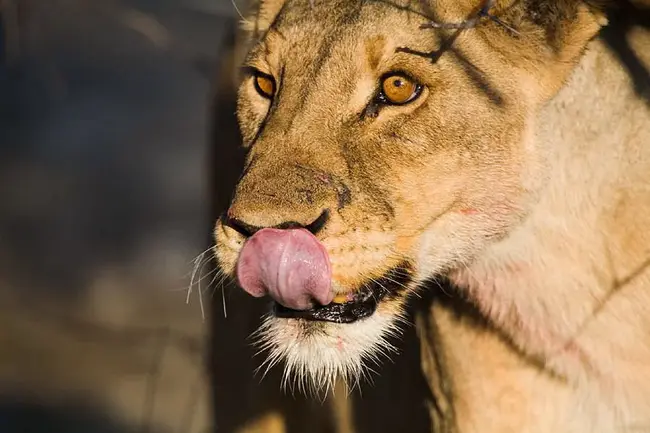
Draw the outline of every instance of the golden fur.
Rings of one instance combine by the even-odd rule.
[[[406,262],[413,269],[413,280],[402,296],[381,303],[373,317],[353,324],[314,323],[268,317],[259,334],[270,353],[269,363],[285,360],[287,379],[319,389],[330,387],[337,376],[355,381],[364,373],[364,363],[391,351],[386,337],[397,332],[407,294],[438,288],[432,278],[452,281],[455,293],[443,294],[417,321],[422,348],[422,364],[436,401],[431,404],[433,428],[445,432],[599,432],[650,431],[650,270],[650,113],[647,103],[635,94],[629,75],[596,35],[607,20],[591,2],[499,0],[491,10],[505,25],[486,19],[465,31],[418,28],[427,21],[460,22],[476,15],[481,3],[477,0],[421,2],[329,0],[265,0],[245,21],[249,48],[244,71],[258,70],[275,78],[278,90],[272,101],[257,95],[250,74],[243,75],[238,110],[248,164],[234,195],[228,216],[262,228],[290,221],[308,225],[327,209],[331,216],[319,236],[331,256],[335,292],[344,294]],[[409,105],[370,107],[380,75],[395,70],[407,73],[425,86],[422,95]],[[216,227],[216,254],[223,269],[231,275],[245,237],[220,221]],[[637,28],[628,37],[633,50],[650,66],[650,34]],[[436,60],[416,53],[434,53],[445,47]]]

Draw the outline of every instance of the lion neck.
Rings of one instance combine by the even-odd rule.
[[[642,196],[622,198],[621,191],[628,191],[628,186],[647,183],[650,170],[650,150],[642,145],[643,137],[650,137],[650,116],[642,101],[631,102],[635,97],[629,78],[600,41],[594,41],[564,88],[542,111],[536,121],[535,134],[538,148],[548,149],[543,193],[528,219],[505,239],[491,246],[470,265],[451,274],[452,281],[467,292],[482,313],[526,353],[539,357],[563,375],[595,369],[589,356],[590,342],[578,337],[585,324],[612,294],[616,281],[633,272],[650,256],[646,239],[631,240],[627,234],[631,228],[650,225],[650,206],[644,211],[619,212],[629,199],[637,203],[650,203],[650,192],[644,191]]]

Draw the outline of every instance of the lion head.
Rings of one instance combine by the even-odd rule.
[[[223,270],[234,277],[242,288],[254,296],[270,296],[274,305],[259,331],[263,346],[270,351],[269,365],[284,359],[287,375],[310,380],[317,389],[329,386],[335,377],[356,378],[363,374],[364,363],[392,350],[387,338],[398,331],[407,298],[427,282],[468,264],[489,245],[509,235],[527,218],[547,180],[548,150],[536,143],[534,129],[538,111],[561,87],[587,43],[599,30],[598,15],[582,2],[449,0],[413,2],[396,0],[263,0],[245,22],[250,48],[243,65],[244,75],[239,92],[238,115],[248,158],[229,209],[216,225],[216,255]]]

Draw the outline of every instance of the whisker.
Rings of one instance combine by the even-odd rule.
[[[249,22],[244,16],[237,5],[235,0],[231,0],[231,2],[237,13],[242,20],[243,22],[248,24]]]
[[[194,281],[195,277],[197,273],[201,269],[201,265],[204,259],[205,250],[204,252],[198,255],[194,260],[194,264],[192,272],[190,279],[190,283],[188,288],[186,300],[186,304],[189,304],[190,297],[193,289]]]
[[[205,312],[203,302],[203,294],[201,288],[201,278],[198,283],[198,287],[197,294],[199,298],[200,309],[202,318],[202,321],[205,321]]]
[[[222,271],[219,269],[214,269],[214,270],[207,274],[206,276],[208,276],[212,274],[214,274],[212,279],[210,281],[206,286],[204,290],[204,293],[208,291],[218,279],[221,281],[224,279],[224,275]],[[213,297],[215,290],[216,292],[216,286],[212,293],[211,292],[211,297]],[[218,285],[219,283],[215,284]]]
[[[225,285],[223,284],[225,280],[225,277],[221,282],[221,283],[222,303],[223,307],[224,318],[227,318],[226,299],[225,296]]]

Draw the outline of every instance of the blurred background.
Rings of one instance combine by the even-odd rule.
[[[206,323],[202,316],[197,284],[186,304],[192,260],[209,246],[209,228],[211,224],[209,110],[214,71],[235,13],[229,0],[0,0],[2,32],[0,71],[0,432],[205,432],[211,427],[210,385],[205,376]]]
[[[0,433],[36,432],[153,433],[235,432],[259,416],[276,412],[284,414],[289,432],[329,432],[333,424],[330,405],[281,393],[277,373],[261,382],[252,372],[260,362],[246,337],[257,327],[264,305],[212,280],[215,268],[204,251],[210,247],[212,222],[226,205],[242,160],[234,114],[232,46],[238,14],[232,0],[0,0]],[[420,381],[414,332],[407,332],[406,354],[381,370],[382,377],[354,398],[354,418],[364,420],[358,432],[403,431],[405,415],[412,431],[428,431],[423,398],[408,399]],[[381,412],[380,404],[388,405],[388,412]]]

